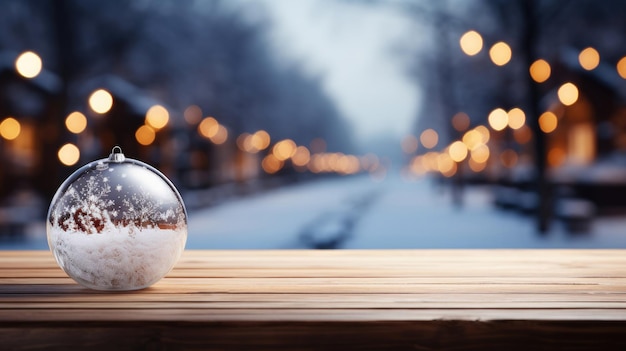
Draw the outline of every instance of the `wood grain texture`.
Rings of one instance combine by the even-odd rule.
[[[0,349],[65,349],[78,346],[91,349],[324,349],[447,349],[460,350],[483,349],[626,349],[626,250],[405,250],[383,251],[305,251],[187,251],[170,274],[150,288],[133,292],[100,292],[82,288],[65,275],[48,251],[0,252]]]

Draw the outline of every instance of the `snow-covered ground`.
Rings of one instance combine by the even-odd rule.
[[[382,182],[363,176],[328,178],[288,186],[246,197],[231,199],[219,205],[190,212],[187,249],[263,249],[320,248],[370,249],[383,248],[626,248],[626,217],[601,217],[594,220],[590,233],[572,235],[566,232],[560,222],[553,221],[550,233],[543,235],[536,234],[534,219],[512,211],[504,211],[493,206],[489,187],[465,187],[463,208],[452,206],[448,187],[435,186],[431,180],[406,181],[398,176],[390,176]],[[36,224],[24,240],[14,241],[0,240],[0,249],[47,249],[44,226]]]

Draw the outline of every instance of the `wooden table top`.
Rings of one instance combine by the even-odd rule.
[[[430,347],[440,345],[489,346],[488,340],[502,342],[498,335],[517,338],[554,332],[561,333],[551,342],[580,342],[582,338],[593,338],[607,348],[624,346],[622,339],[626,339],[626,250],[401,250],[369,251],[186,251],[176,266],[164,279],[147,289],[131,292],[103,292],[84,289],[64,274],[48,251],[0,251],[0,342],[10,340],[13,346],[31,341],[16,336],[22,327],[46,340],[48,346],[66,347],[69,339],[90,327],[90,345],[99,345],[95,338],[108,335],[114,328],[135,329],[141,337],[133,342],[175,345],[193,340],[195,346],[258,346],[254,340],[272,350],[283,341],[302,349],[321,347],[327,349],[339,341],[347,343],[351,334],[355,347],[368,340],[368,345],[384,346],[383,340],[394,338],[397,347],[421,344]],[[200,330],[217,344],[205,344],[206,338],[191,334],[189,330]],[[56,336],[50,339],[50,326],[56,326]],[[177,331],[177,337],[167,333],[168,328]],[[220,336],[206,333],[217,328]],[[249,332],[257,339],[244,339]]]

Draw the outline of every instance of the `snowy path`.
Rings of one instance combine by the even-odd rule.
[[[354,213],[359,198],[380,188],[381,184],[371,182],[367,177],[325,179],[289,186],[243,199],[234,200],[218,206],[191,213],[189,224],[189,234],[187,247],[196,248],[264,249],[289,248],[307,248],[315,245],[307,244],[307,240],[313,240],[320,243],[327,240],[333,240],[334,233],[339,234],[345,225],[350,226],[350,223],[341,223],[349,216],[357,216],[361,213]]]
[[[542,236],[535,233],[533,220],[516,213],[499,210],[493,207],[489,191],[484,188],[468,187],[465,193],[465,206],[461,208],[452,207],[447,187],[435,188],[430,181],[405,182],[398,177],[390,177],[383,183],[373,182],[367,176],[329,179],[296,185],[200,211],[191,215],[188,248],[248,248],[252,249],[281,248],[339,248],[362,249],[389,248],[597,248],[626,247],[626,218],[600,218],[595,221],[590,234],[569,235],[563,230],[559,222],[554,222],[551,233]]]

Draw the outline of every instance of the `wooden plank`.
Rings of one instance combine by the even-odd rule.
[[[133,292],[104,292],[85,289],[68,278],[48,251],[18,252],[0,252],[0,344],[15,349],[43,348],[66,349],[72,337],[94,348],[136,349],[152,345],[169,349],[222,348],[229,346],[253,349],[387,349],[409,348],[484,349],[525,349],[532,346],[570,346],[575,349],[595,348],[600,345],[605,349],[626,349],[626,250],[466,250],[306,251],[186,251],[172,272],[151,288]],[[214,335],[215,343],[207,342],[207,335]],[[536,343],[525,341],[528,336],[536,337]]]

